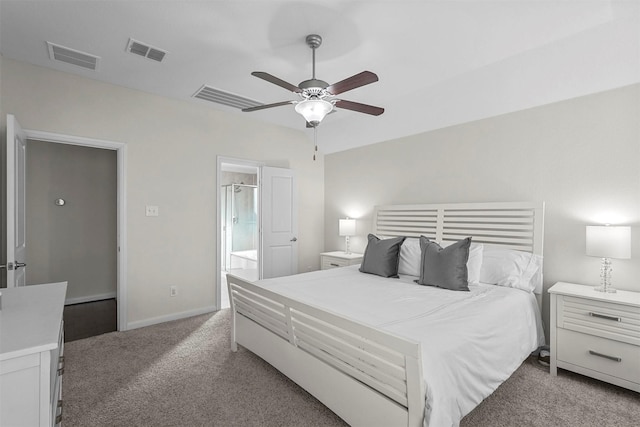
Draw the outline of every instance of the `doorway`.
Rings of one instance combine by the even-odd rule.
[[[260,255],[260,237],[259,230],[260,218],[259,195],[259,164],[248,161],[229,159],[220,159],[219,164],[219,193],[220,239],[219,252],[220,278],[219,307],[224,308],[229,307],[228,291],[226,281],[226,274],[230,273],[251,281],[259,279]]]
[[[216,304],[218,309],[229,307],[229,301],[226,275],[231,268],[233,273],[250,281],[296,274],[298,266],[297,205],[295,175],[292,169],[272,167],[253,161],[222,157],[217,158],[217,228],[216,283]],[[234,246],[233,228],[237,226],[243,243]],[[246,219],[243,224],[240,214]],[[238,210],[233,208],[242,205]],[[244,225],[247,229],[241,230]]]
[[[15,140],[17,145],[18,140],[36,140],[51,143],[98,148],[115,151],[117,160],[116,175],[117,182],[116,221],[116,250],[117,288],[116,292],[117,304],[117,330],[122,331],[128,330],[127,317],[127,263],[126,178],[126,144],[117,142],[60,134],[35,130],[22,129],[13,115],[7,115],[7,140],[8,144]],[[7,211],[15,209],[17,200],[8,194],[7,199]],[[15,165],[8,165],[8,175],[15,170]],[[6,257],[10,258],[9,253],[10,247],[8,238]],[[15,230],[8,230],[7,234],[15,234]],[[12,221],[7,221],[8,227],[12,224]]]
[[[223,194],[222,201],[222,227],[223,231],[222,256],[222,267],[224,271],[229,272],[249,280],[256,280],[258,276],[257,264],[258,240],[258,213],[257,209],[258,199],[257,184],[246,184],[242,180],[240,183],[224,184],[222,190]],[[257,182],[257,175],[249,175],[252,181]],[[231,173],[223,172],[223,179]]]
[[[67,281],[67,289],[64,314],[66,340],[71,341],[117,330],[117,157],[115,151],[98,148],[48,142],[28,139],[26,162],[26,242],[28,265],[26,276],[26,285]]]

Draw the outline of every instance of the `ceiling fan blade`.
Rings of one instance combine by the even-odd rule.
[[[333,84],[327,87],[326,90],[333,95],[337,95],[344,92],[378,81],[378,77],[375,73],[368,71],[364,71],[360,73]]]
[[[351,101],[341,100],[336,100],[335,107],[354,111],[372,115],[376,116],[380,115],[384,112],[384,108],[359,103]]]
[[[282,106],[287,105],[293,104],[297,101],[283,101],[283,102],[261,105],[253,107],[250,107],[242,109],[243,112],[251,112],[264,109]]]
[[[285,81],[278,78],[268,73],[256,71],[251,73],[252,75],[279,86],[284,88],[292,92],[298,93],[303,91],[298,87]]]

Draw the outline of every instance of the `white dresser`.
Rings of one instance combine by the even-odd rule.
[[[62,375],[64,371],[64,345],[62,321],[67,282],[2,289],[0,313],[0,426],[6,427],[37,426],[44,427],[60,424],[62,416]]]
[[[321,269],[323,270],[340,267],[359,264],[362,262],[363,254],[357,253],[350,253],[348,254],[342,251],[335,251],[329,252],[321,253]]]
[[[557,368],[562,368],[633,390],[640,392],[640,293],[619,290],[615,293],[604,293],[595,291],[593,287],[570,283],[558,282],[549,291],[551,296],[550,313],[551,350],[550,369],[552,375],[557,375]]]

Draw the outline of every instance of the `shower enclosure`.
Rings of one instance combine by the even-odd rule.
[[[250,280],[256,280],[258,276],[258,265],[257,261],[258,243],[258,199],[257,186],[244,184],[230,184],[222,186],[223,195],[222,218],[222,269]]]

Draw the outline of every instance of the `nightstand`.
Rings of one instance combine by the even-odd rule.
[[[334,251],[332,252],[326,252],[320,254],[321,258],[321,268],[322,270],[353,265],[360,264],[364,254],[354,253],[347,254],[342,251]]]
[[[640,392],[640,293],[619,290],[615,293],[604,293],[595,291],[594,287],[568,283],[559,282],[550,288],[551,345],[550,371],[553,376],[557,375],[557,368],[561,368]]]

